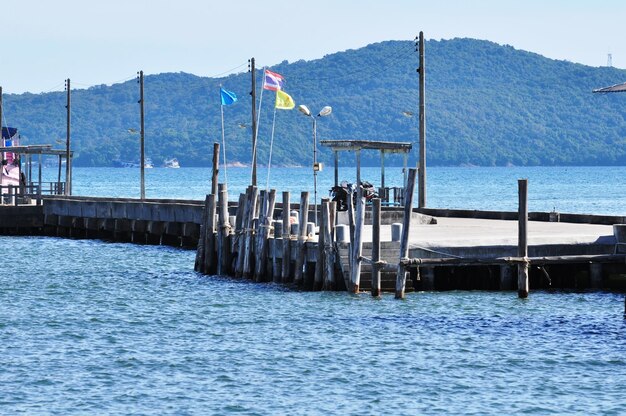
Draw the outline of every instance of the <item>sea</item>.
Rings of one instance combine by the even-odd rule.
[[[401,302],[388,293],[377,299],[366,293],[300,292],[269,283],[260,284],[221,276],[203,276],[193,271],[195,251],[166,247],[41,237],[0,237],[3,270],[0,274],[0,415],[425,415],[580,414],[625,415],[626,409],[626,328],[623,293],[588,291],[532,291],[528,299],[518,299],[516,292],[461,291],[408,293]],[[427,207],[517,211],[517,179],[529,178],[529,211],[626,215],[626,167],[431,167],[427,172]],[[202,200],[210,187],[210,168],[146,169],[146,197]],[[74,168],[74,195],[121,197],[139,197],[139,169]],[[308,168],[274,168],[258,170],[258,185],[292,193],[292,201],[304,190],[315,192],[313,172]],[[228,184],[230,198],[236,200],[251,178],[248,168],[222,168],[219,178]],[[327,195],[335,176],[331,168],[317,174],[318,199]],[[391,167],[386,170],[386,185],[402,186],[403,170]],[[379,168],[363,168],[361,178],[379,185]],[[354,181],[354,168],[340,169],[340,180]],[[54,172],[43,175],[54,181]]]

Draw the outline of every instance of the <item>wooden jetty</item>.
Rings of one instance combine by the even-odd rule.
[[[217,195],[208,195],[205,201],[151,200],[44,195],[28,204],[0,205],[0,233],[7,235],[23,234],[56,236],[70,238],[92,238],[141,244],[163,244],[197,250],[195,269],[204,274],[217,274],[261,282],[273,282],[304,290],[344,290],[352,292],[370,291],[377,296],[384,291],[394,292],[399,299],[408,291],[466,289],[499,290],[518,290],[519,296],[526,296],[531,289],[560,288],[585,289],[613,289],[626,287],[626,217],[525,212],[523,181],[520,182],[520,212],[479,211],[412,208],[413,202],[410,198],[415,181],[415,170],[410,169],[406,192],[407,202],[404,207],[383,206],[377,198],[370,206],[357,197],[357,206],[338,213],[334,202],[324,198],[319,207],[312,206],[305,191],[299,197],[299,202],[287,192],[261,191],[252,186],[234,202],[228,202],[228,189],[220,183]],[[316,207],[320,215],[317,227],[312,223]]]

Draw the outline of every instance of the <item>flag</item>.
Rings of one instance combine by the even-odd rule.
[[[282,90],[284,79],[280,74],[270,71],[266,69],[265,71],[264,82],[263,88],[267,90],[277,91],[278,90]]]
[[[276,93],[276,99],[275,108],[278,109],[284,109],[289,110],[294,108],[295,107],[295,103],[292,97],[286,93],[281,90],[277,90]]]
[[[235,93],[224,89],[220,87],[221,100],[221,104],[224,105],[229,105],[233,104],[237,101],[237,97]]]

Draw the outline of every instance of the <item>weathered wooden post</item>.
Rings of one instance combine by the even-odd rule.
[[[246,222],[245,244],[244,253],[243,276],[247,278],[251,278],[253,273],[252,264],[254,233],[255,231],[253,227],[254,215],[256,211],[258,195],[258,188],[253,185],[247,202],[248,208],[247,212],[248,216]]]
[[[283,208],[282,215],[283,226],[282,247],[282,273],[281,279],[283,283],[287,283],[289,279],[291,257],[290,252],[290,193],[286,190],[282,195]]]
[[[200,235],[198,241],[197,249],[194,268],[195,272],[202,272],[204,269],[204,262],[206,225],[206,216],[208,212],[209,196],[210,195],[206,195],[202,215],[200,227]],[[133,235],[133,243],[134,241],[134,233]]]
[[[400,244],[400,256],[396,279],[395,299],[400,299],[404,298],[406,282],[406,271],[402,262],[408,258],[408,245],[410,234],[410,229],[412,213],[412,208],[414,193],[416,174],[416,169],[413,168],[409,170],[405,195],[405,200],[403,226]]]
[[[324,220],[324,214],[322,211],[319,227],[318,237],[318,241],[316,253],[317,259],[315,265],[315,272],[313,288],[314,291],[318,291],[322,289],[324,285],[324,273],[326,260],[325,255],[325,235],[323,229],[327,221]],[[328,203],[329,199],[327,198],[322,198],[319,206],[323,206],[324,203]],[[315,208],[317,212],[317,205]]]
[[[527,193],[528,185],[528,179],[518,179],[518,194],[519,198],[518,215],[518,256],[524,261],[520,264],[518,264],[518,294],[519,298],[527,298],[529,293],[529,272],[528,249],[527,237],[528,215]]]
[[[255,270],[255,281],[260,282],[265,280],[267,264],[268,244],[274,209],[275,207],[275,197],[276,191],[273,189],[268,192],[266,192],[259,219],[259,233],[257,233],[257,248]]]
[[[380,256],[380,236],[381,214],[381,198],[375,198],[372,202],[372,259],[371,272],[372,274],[371,291],[372,296],[376,297],[380,296],[381,290]]]
[[[251,209],[249,201],[251,197],[252,190],[252,186],[248,186],[246,193],[243,197],[240,197],[240,201],[244,200],[243,209],[239,210],[237,229],[237,258],[235,270],[235,277],[243,277],[243,269],[245,253],[245,240],[248,226],[248,222],[247,224],[250,209]]]
[[[299,286],[302,286],[304,281],[303,274],[306,252],[307,231],[308,211],[309,192],[301,192],[299,227],[298,230],[297,253],[294,277],[294,283]]]
[[[283,225],[282,220],[278,221],[272,221],[273,227],[274,228],[273,245],[269,246],[273,248],[272,253],[272,281],[275,283],[280,283],[282,279],[282,260],[278,253],[278,248],[281,243],[282,245],[283,237]]]
[[[336,290],[335,276],[334,273],[335,259],[333,235],[332,210],[336,204],[325,201],[322,204],[322,221],[324,252],[324,260],[325,264],[323,280],[323,290]]]
[[[208,195],[208,208],[206,220],[206,226],[205,241],[204,245],[205,249],[204,256],[204,265],[203,274],[212,274],[216,272],[215,251],[215,228],[216,206],[215,194]]]
[[[364,198],[361,185],[357,187],[357,192],[356,213],[354,221],[355,224],[354,229],[354,234],[351,239],[350,279],[351,288],[348,289],[353,293],[358,293],[360,285],[361,262],[362,246],[362,233],[364,222]]]
[[[219,158],[220,144],[216,141],[213,146],[212,173],[212,187],[211,193],[218,196],[218,185],[219,163]]]
[[[231,226],[229,222],[228,207],[227,184],[218,184],[219,194],[218,198],[219,204],[219,214],[218,245],[218,251],[217,274],[220,275],[225,275],[229,274],[230,256],[229,238]]]

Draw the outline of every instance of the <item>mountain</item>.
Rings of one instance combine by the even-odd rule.
[[[427,161],[429,165],[626,165],[626,94],[591,94],[593,89],[626,81],[626,70],[606,67],[597,68],[547,58],[511,47],[474,39],[426,41]],[[418,57],[412,41],[388,41],[333,54],[311,61],[284,62],[271,68],[286,78],[285,90],[300,104],[306,104],[314,113],[327,104],[333,107],[332,115],[317,120],[317,139],[367,139],[417,142],[418,138]],[[145,76],[146,129],[146,154],[156,162],[172,157],[178,158],[182,166],[211,165],[212,142],[221,142],[219,84],[236,93],[240,101],[224,108],[227,162],[251,163],[250,73],[241,73],[222,78],[206,78],[184,73],[167,73]],[[140,137],[133,131],[139,129],[138,83],[133,80],[110,86],[103,85],[72,91],[72,137],[76,166],[111,166],[114,159],[138,159]],[[5,122],[20,129],[25,144],[62,143],[65,137],[65,92],[36,94],[4,95]],[[312,161],[312,121],[297,111],[277,110],[272,159],[274,165],[310,165]],[[258,158],[260,165],[268,161],[273,111],[274,91],[263,91],[260,112]],[[363,163],[379,164],[379,154],[363,152]],[[319,159],[326,164],[333,163],[329,149],[320,147]],[[261,99],[261,71],[257,71],[257,100]],[[348,164],[350,156],[341,156]]]

